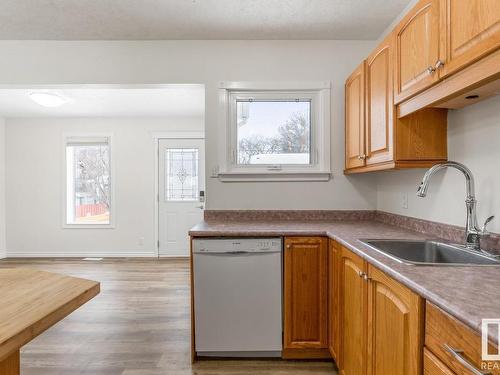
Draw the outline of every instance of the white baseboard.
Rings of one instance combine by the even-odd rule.
[[[97,257],[107,258],[112,257],[124,258],[129,257],[157,257],[157,251],[155,250],[142,251],[132,250],[113,251],[107,250],[98,251],[94,250],[90,251],[44,251],[40,250],[32,251],[21,250],[23,251],[13,250],[7,250],[4,257],[13,258],[74,258]]]
[[[6,258],[7,256],[6,251],[2,249],[0,249],[0,259]]]

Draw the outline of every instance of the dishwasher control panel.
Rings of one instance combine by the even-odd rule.
[[[282,239],[278,237],[279,238],[226,238],[222,239],[218,238],[202,239],[197,239],[193,240],[193,252],[196,253],[243,252],[251,253],[252,252],[274,252],[282,250]]]

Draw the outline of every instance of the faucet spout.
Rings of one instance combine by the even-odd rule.
[[[425,173],[421,182],[417,190],[417,197],[426,197],[428,188],[431,179],[434,174],[442,169],[449,168],[453,168],[459,170],[464,175],[466,182],[466,199],[465,201],[467,210],[466,225],[466,246],[467,248],[479,251],[480,249],[480,237],[483,233],[481,229],[479,229],[477,221],[475,191],[474,180],[471,170],[464,165],[460,163],[452,161],[448,161],[448,162],[437,164],[432,167]]]
[[[474,180],[473,175],[469,168],[463,164],[456,162],[452,161],[448,161],[448,162],[437,164],[430,168],[424,175],[422,181],[417,190],[417,196],[421,197],[425,197],[427,194],[427,190],[432,176],[437,172],[443,169],[448,168],[453,168],[459,170],[465,176],[466,182],[466,191],[467,197],[474,197],[475,193]]]

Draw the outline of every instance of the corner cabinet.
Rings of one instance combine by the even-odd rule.
[[[324,237],[286,237],[284,242],[285,246],[284,255],[284,335],[283,358],[329,358],[328,343],[328,239]]]
[[[412,115],[399,119],[396,114],[396,108],[394,104],[393,64],[394,42],[394,35],[390,34],[370,55],[364,63],[356,69],[346,82],[346,157],[345,174],[401,168],[417,168],[428,167],[447,160],[447,110],[434,108],[426,109]],[[358,87],[362,87],[363,95],[358,94]],[[360,108],[364,103],[364,112]],[[365,85],[361,84],[364,79]]]
[[[366,262],[360,257],[342,246],[340,260],[340,300],[342,335],[341,350],[342,354],[339,366],[341,375],[420,375],[422,371],[423,349],[423,324],[424,302],[418,295]]]

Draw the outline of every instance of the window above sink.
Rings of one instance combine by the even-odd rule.
[[[221,129],[224,133],[223,139],[225,144],[220,150],[217,177],[223,181],[301,181],[314,180],[327,181],[330,177],[330,82],[294,83],[263,83],[233,82],[222,83],[219,91],[220,107],[220,117],[223,121]]]

